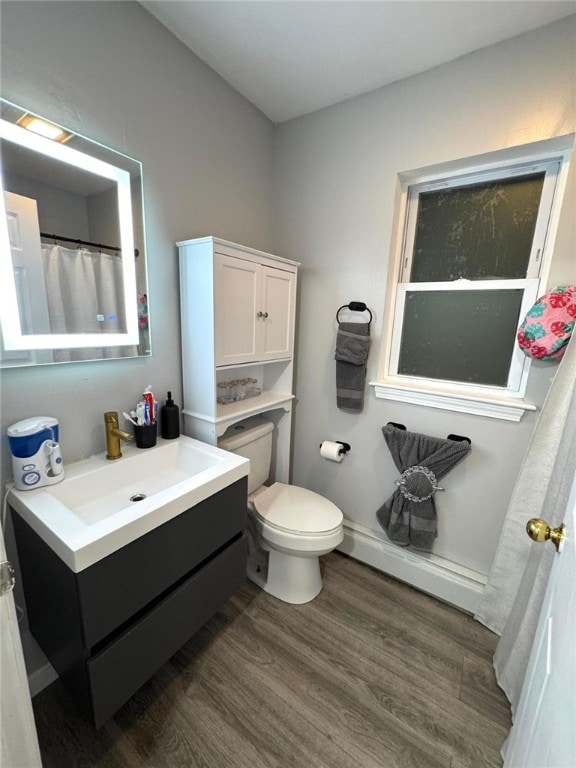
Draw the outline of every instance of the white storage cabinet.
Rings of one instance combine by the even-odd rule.
[[[277,426],[276,435],[274,479],[288,482],[291,422],[295,312],[298,263],[213,237],[179,241],[182,351],[184,432],[188,435],[212,444],[235,422],[259,413],[265,413]],[[258,396],[224,404],[217,402],[219,383],[228,379],[256,378],[263,393]]]
[[[216,252],[214,256],[215,276],[214,292],[215,296],[215,336],[216,354],[215,363],[217,367],[248,363],[293,358],[294,308],[296,273],[280,266],[273,266],[248,259]]]

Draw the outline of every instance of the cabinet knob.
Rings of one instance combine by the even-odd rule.
[[[268,317],[268,313],[266,312],[258,311],[257,313],[257,317],[266,318]]]

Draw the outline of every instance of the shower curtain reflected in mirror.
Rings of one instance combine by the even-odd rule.
[[[110,333],[126,332],[124,321],[125,313],[121,256],[89,250],[85,248],[67,248],[57,245],[42,245],[42,250],[51,332],[56,333]],[[92,348],[54,349],[54,362],[60,362],[136,356],[138,352],[138,347],[131,346]]]

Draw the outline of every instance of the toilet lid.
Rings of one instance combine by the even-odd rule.
[[[257,514],[265,523],[281,530],[311,534],[327,533],[339,527],[343,521],[343,515],[340,509],[327,499],[316,493],[300,487],[279,483],[275,483],[264,492],[256,496],[253,501]]]

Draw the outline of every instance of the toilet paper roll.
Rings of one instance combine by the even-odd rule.
[[[328,460],[338,462],[342,462],[344,456],[342,444],[335,442],[326,440],[322,442],[320,449],[320,453],[322,457]]]

